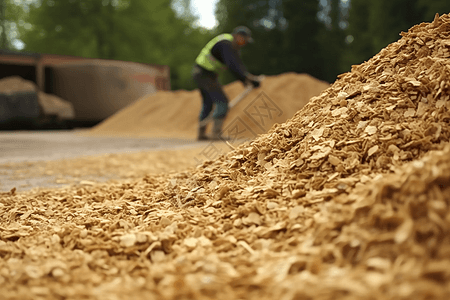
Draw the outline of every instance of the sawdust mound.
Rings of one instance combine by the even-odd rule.
[[[90,133],[95,134],[144,136],[155,136],[174,137],[195,138],[198,124],[198,116],[201,106],[201,97],[198,90],[190,91],[181,90],[172,92],[160,91],[155,94],[144,97],[104,121],[92,129]],[[253,138],[258,134],[267,132],[274,123],[281,123],[293,116],[295,112],[304,106],[310,98],[319,94],[330,85],[305,74],[287,73],[276,76],[268,76],[263,82],[260,89],[253,91],[243,100],[229,112],[224,128],[238,124],[237,125],[246,130],[237,138]],[[230,101],[244,90],[242,82],[234,82],[225,86],[224,90]]]
[[[0,92],[7,95],[12,94],[16,92],[31,92],[35,91],[36,88],[33,82],[25,80],[22,78],[18,76],[10,76],[12,77],[7,77],[0,80]]]
[[[290,120],[215,160],[181,173],[152,176],[124,184],[89,186],[25,194],[8,193],[1,196],[0,245],[0,284],[6,287],[5,297],[13,299],[33,295],[49,298],[70,298],[103,299],[107,298],[188,299],[448,299],[450,295],[450,147],[449,143],[450,15],[443,15],[432,22],[415,26],[367,62],[353,68],[319,96],[314,98]]]

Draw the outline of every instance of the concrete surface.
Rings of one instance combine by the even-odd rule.
[[[121,153],[153,150],[170,149],[189,146],[203,145],[195,140],[164,139],[162,138],[131,138],[109,137],[91,137],[79,135],[82,130],[77,130],[65,131],[59,130],[57,131],[6,131],[0,132],[0,164],[29,161],[54,160],[89,155],[96,155],[108,153]]]
[[[50,176],[35,178],[16,178],[12,176],[14,169],[2,167],[3,164],[13,163],[32,162],[54,160],[78,157],[92,155],[99,155],[109,153],[126,153],[153,150],[173,149],[185,147],[200,147],[205,144],[194,140],[185,140],[154,138],[130,138],[108,137],[91,137],[79,135],[84,130],[72,130],[68,131],[57,130],[53,131],[0,131],[0,192],[8,191],[13,187],[20,187],[21,191],[37,187],[57,187],[65,185],[56,183],[54,177]],[[97,179],[102,182],[102,177]]]

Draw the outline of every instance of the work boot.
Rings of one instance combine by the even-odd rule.
[[[197,140],[200,141],[208,140],[208,138],[206,134],[206,132],[207,126],[205,125],[200,125],[198,131],[198,135]]]
[[[214,119],[214,122],[212,131],[212,135],[211,139],[214,140],[227,140],[228,138],[223,137],[222,134],[222,128],[224,121],[223,117],[222,119]]]

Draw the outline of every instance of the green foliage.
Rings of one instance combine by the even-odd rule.
[[[344,66],[349,66],[361,63],[370,58],[374,53],[372,41],[372,34],[369,30],[369,20],[367,16],[369,16],[370,8],[368,4],[368,0],[352,0],[350,12],[348,19],[349,26],[347,30],[348,44],[342,57],[341,64]]]
[[[288,23],[288,27],[280,33],[282,41],[284,55],[282,64],[284,69],[287,71],[291,68],[311,75],[317,77],[324,78],[324,65],[322,60],[322,56],[320,42],[320,34],[326,30],[324,24],[320,23],[317,17],[319,9],[318,4],[316,0],[301,1],[291,0],[283,1],[283,14]]]
[[[440,14],[438,15],[446,14],[450,13],[450,1],[446,0],[419,0],[418,2],[417,0],[417,5],[418,9],[423,10],[424,17],[424,21],[427,22],[431,22],[434,18],[436,13]]]
[[[370,1],[371,7],[369,17],[370,25],[369,30],[372,34],[372,41],[375,52],[378,52],[387,45],[399,39],[400,38],[399,34],[403,31],[407,31],[411,27],[416,24],[424,21],[423,12],[417,8],[417,0],[398,0],[394,1],[390,0],[375,0]],[[388,18],[385,16],[391,16]]]
[[[321,28],[318,32],[319,46],[318,53],[319,51],[321,60],[317,60],[318,67],[322,67],[322,72],[319,78],[333,83],[338,75],[346,71],[346,68],[341,66],[341,60],[345,50],[345,33],[341,26],[341,22],[343,21],[343,12],[340,4],[340,0],[329,0],[327,7],[323,8],[329,10],[328,16],[329,21],[324,23],[326,26]]]
[[[335,60],[338,42],[338,36],[339,30],[328,30],[318,18],[319,0],[305,0],[301,1],[293,0],[241,0],[237,1],[231,0],[219,0],[217,14],[221,31],[231,31],[235,26],[244,25],[252,29],[255,43],[247,46],[242,50],[242,56],[251,73],[271,75],[286,72],[308,73],[322,79],[334,79],[337,61]],[[337,42],[330,47],[329,39],[337,40]],[[332,59],[323,59],[328,56]],[[227,78],[229,82],[232,78]]]
[[[237,25],[245,25],[252,30],[255,43],[242,48],[243,60],[251,73],[272,75],[287,72],[309,73],[317,78],[333,82],[338,74],[351,70],[350,66],[367,60],[389,44],[399,39],[399,33],[418,23],[432,21],[436,13],[450,13],[450,1],[446,0],[233,0],[219,0],[216,11],[219,27],[212,31],[195,27],[196,16],[190,11],[190,0],[0,0],[5,8],[0,15],[0,25],[6,26],[6,33],[0,41],[3,48],[11,48],[15,39],[14,33],[18,32],[25,45],[24,51],[132,61],[138,62],[169,65],[171,69],[172,89],[194,89],[195,85],[191,78],[191,69],[197,55],[204,45],[217,34],[232,31]],[[221,82],[227,83],[236,79],[229,74]],[[351,4],[348,12],[345,3]]]
[[[16,24],[19,20],[23,20],[25,14],[24,10],[22,6],[17,4],[22,3],[18,0],[0,0],[0,49],[4,49],[9,50],[13,49],[13,41],[17,39],[17,33],[14,29],[16,28]]]
[[[0,48],[8,48],[7,37],[6,32],[5,28],[6,29],[7,24],[5,16],[6,14],[6,4],[4,0],[0,0],[0,31],[1,29],[0,36]]]
[[[196,18],[189,10],[189,0],[178,0],[175,7],[183,9],[179,14],[173,9],[172,0],[95,0],[69,0],[65,1],[47,0],[41,0],[35,4],[29,6],[29,12],[25,21],[33,26],[27,26],[23,24],[19,26],[20,38],[25,44],[25,51],[56,54],[71,55],[94,58],[122,60],[165,65],[169,65],[171,69],[172,88],[195,88],[190,79],[190,71],[198,51],[211,36],[209,32],[204,30],[193,28],[192,25]]]
[[[450,13],[450,5],[448,1],[434,0],[351,0],[351,8],[349,18],[349,27],[346,34],[353,36],[354,41],[348,46],[342,61],[346,64],[358,64],[369,59],[389,44],[398,40],[402,31],[407,32],[413,25],[425,22],[429,22],[433,20],[435,13]]]
[[[31,51],[110,59],[129,59],[144,61],[154,59],[158,61],[164,57],[162,49],[158,47],[152,51],[147,51],[151,44],[160,43],[162,47],[166,48],[171,36],[165,26],[161,26],[162,22],[175,22],[175,13],[169,8],[170,0],[154,0],[150,2],[143,0],[123,1],[112,1],[72,0],[66,1],[42,0],[36,5],[31,5],[27,21],[32,24],[31,29],[21,28],[21,38],[26,44],[25,49]]]
[[[245,25],[251,28],[254,33],[256,43],[243,49],[243,57],[251,72],[257,73],[272,74],[293,71],[300,73],[308,73],[318,78],[331,82],[335,80],[337,75],[350,70],[351,65],[361,63],[376,54],[384,47],[400,38],[399,34],[416,24],[427,21],[431,21],[436,13],[450,13],[450,4],[449,0],[351,0],[347,1],[337,0],[238,0],[220,0],[217,11],[221,31],[229,31],[237,25]],[[268,20],[272,26],[265,26],[264,20]],[[350,12],[345,7],[346,3],[350,3]]]

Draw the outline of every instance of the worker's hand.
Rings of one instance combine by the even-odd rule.
[[[256,76],[251,74],[247,74],[247,82],[252,85],[253,85],[254,88],[258,88],[260,85],[260,81],[261,81],[259,76]]]
[[[254,88],[256,88],[260,87],[260,81],[256,80],[252,80],[251,83],[252,84]]]

